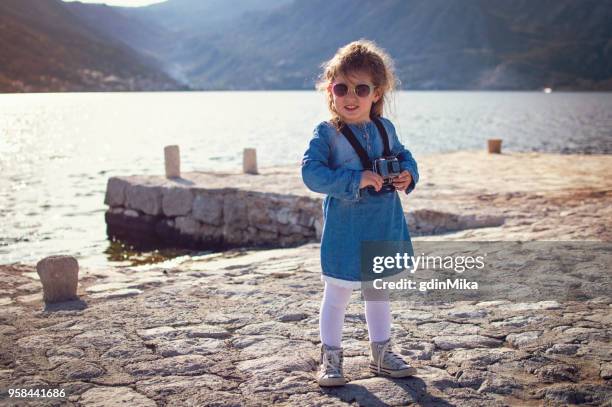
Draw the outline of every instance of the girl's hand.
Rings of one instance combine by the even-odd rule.
[[[398,177],[394,179],[393,183],[397,191],[405,191],[411,183],[412,181],[412,177],[410,173],[406,170],[403,170]]]
[[[380,175],[368,170],[363,171],[359,188],[361,189],[365,188],[372,185],[377,192],[382,188],[383,179]]]

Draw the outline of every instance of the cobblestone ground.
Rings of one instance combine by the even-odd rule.
[[[79,291],[81,300],[43,310],[39,281],[33,267],[20,265],[1,266],[0,333],[0,404],[14,405],[153,406],[217,406],[285,404],[303,406],[352,405],[470,405],[611,405],[612,387],[611,305],[609,298],[600,297],[589,301],[514,303],[506,301],[460,302],[434,306],[394,302],[392,336],[395,348],[419,369],[416,378],[392,379],[373,377],[368,371],[368,337],[360,293],[355,291],[347,312],[343,343],[345,350],[345,371],[351,382],[342,388],[320,389],[314,380],[319,354],[318,311],[322,293],[317,244],[290,249],[233,252],[188,259],[170,266],[82,272]],[[7,397],[6,388],[63,388],[67,394],[65,399],[16,401]]]

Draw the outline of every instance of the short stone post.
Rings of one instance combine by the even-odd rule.
[[[257,163],[256,153],[256,149],[252,148],[245,148],[243,152],[243,172],[249,174],[258,174]]]
[[[79,268],[76,258],[70,256],[60,255],[58,256],[51,256],[44,258],[38,262],[36,268],[43,287],[43,300],[47,303],[51,303],[67,301],[77,299],[78,274]]]
[[[180,169],[180,160],[179,145],[170,145],[165,147],[164,146],[165,164],[165,173],[167,178],[180,178],[181,174]]]
[[[492,154],[499,154],[501,153],[501,149],[502,139],[489,139],[487,140],[488,148],[488,152]]]

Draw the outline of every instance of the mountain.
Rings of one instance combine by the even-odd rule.
[[[141,7],[128,7],[120,8],[120,12],[126,16],[140,18],[144,21],[149,21],[165,28],[172,32],[181,32],[187,34],[191,32],[198,32],[203,27],[208,30],[217,29],[224,29],[223,25],[237,19],[250,12],[266,12],[281,5],[290,3],[290,0],[172,0]]]
[[[125,44],[105,36],[91,27],[85,20],[76,15],[60,0],[1,0],[0,5],[0,92],[76,91],[119,90],[151,90],[182,89],[186,88],[163,71],[158,61],[154,58],[142,55]]]
[[[318,74],[320,63],[331,57],[339,46],[361,37],[375,40],[394,57],[399,76],[405,89],[540,89],[545,86],[560,89],[612,89],[612,2],[608,0],[448,0],[296,0],[267,10],[261,10],[235,17],[221,29],[194,28],[170,57],[193,86],[206,89],[284,89],[288,88],[311,89]]]
[[[38,61],[24,71],[38,69],[24,84],[57,70],[58,61],[66,61],[63,76],[83,71],[83,59],[94,62],[93,48],[102,47],[114,58],[104,58],[107,68],[84,68],[116,76],[121,69],[150,70],[150,75],[167,75],[196,89],[313,89],[322,62],[330,58],[340,46],[359,38],[372,39],[389,51],[396,63],[396,71],[404,89],[483,89],[526,90],[551,87],[557,90],[612,90],[612,0],[235,0],[170,0],[145,7],[128,8],[77,3],[61,3],[57,0],[1,0],[0,5],[1,32],[7,32],[5,9],[19,7],[30,10],[27,22],[14,13],[9,16],[8,24],[18,24],[16,29],[8,29],[12,42],[0,37],[2,51],[11,45],[13,54],[26,53],[28,61]],[[50,39],[45,47],[32,40],[31,36]],[[49,30],[49,21],[55,21],[60,30]],[[122,59],[135,59],[139,62],[115,63]],[[13,76],[23,70],[13,67]],[[58,53],[62,58],[41,52]],[[34,8],[40,8],[42,13],[32,13]],[[61,53],[71,52],[71,59]],[[0,75],[7,69],[2,64]]]
[[[73,2],[63,4],[67,9],[91,30],[95,31],[100,35],[124,43],[132,48],[137,49],[146,55],[157,56],[164,46],[170,46],[172,39],[167,30],[152,20],[142,19],[136,16],[132,17],[120,7],[113,7],[102,4]]]

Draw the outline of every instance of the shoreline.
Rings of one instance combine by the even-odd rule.
[[[453,217],[483,214],[487,216],[502,216],[505,222],[501,227],[471,229],[465,227],[463,231],[431,235],[429,239],[502,240],[542,239],[563,240],[612,240],[612,199],[610,195],[612,181],[606,181],[606,174],[612,173],[612,155],[602,154],[560,154],[533,152],[507,152],[500,155],[491,155],[479,150],[466,150],[450,153],[435,154],[418,157],[421,179],[415,191],[408,196],[401,195],[405,212],[424,211],[422,218],[433,225],[457,224]],[[203,181],[208,185],[222,187],[229,181],[239,188],[250,188],[265,192],[285,191],[291,194],[322,200],[323,195],[310,192],[302,183],[298,166],[261,167],[261,176],[244,175],[237,172],[225,172],[225,178],[210,181],[210,177]],[[409,227],[416,239],[428,239],[417,235],[409,218]],[[129,265],[110,264],[110,267],[129,267]],[[211,173],[197,172],[201,177]],[[137,262],[142,259],[138,257],[133,261]],[[159,177],[162,183],[166,178]]]
[[[612,155],[575,155],[528,153],[488,154],[482,151],[461,151],[452,153],[430,155],[419,158],[420,182],[410,195],[399,193],[412,237],[424,236],[434,239],[500,240],[567,239],[612,240],[612,221],[612,182],[607,176],[612,170]],[[219,251],[239,247],[290,247],[320,239],[322,223],[321,205],[324,195],[310,191],[303,185],[299,166],[280,166],[261,169],[257,176],[233,172],[185,172],[180,179],[169,179],[159,176],[126,176],[109,178],[105,203],[110,206],[106,214],[109,234],[136,242],[155,235],[159,243],[178,242],[188,247]]]
[[[149,93],[186,93],[205,92],[209,93],[216,92],[230,92],[234,93],[257,92],[319,92],[315,89],[248,89],[192,89],[152,90],[93,90],[71,91],[38,91],[6,92],[0,91],[0,95],[16,95],[39,94],[53,94],[112,93],[132,93],[136,94]],[[540,93],[549,95],[559,93],[590,93],[599,94],[612,93],[612,88],[608,89],[556,89],[549,93],[544,92],[544,87],[537,89],[400,89],[393,92],[426,93],[475,93],[479,92],[486,93]]]

